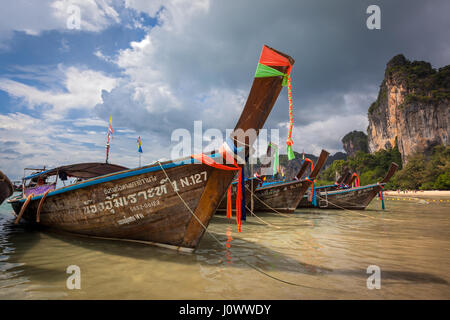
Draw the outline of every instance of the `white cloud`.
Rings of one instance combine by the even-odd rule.
[[[122,79],[116,79],[97,71],[79,69],[75,67],[64,68],[58,73],[64,87],[38,88],[26,84],[27,72],[15,78],[4,76],[0,81],[0,88],[35,108],[46,106],[46,121],[16,113],[4,115],[0,120],[0,140],[7,144],[8,137],[22,134],[31,136],[21,150],[46,151],[42,159],[49,159],[60,164],[66,161],[102,157],[104,150],[88,148],[85,144],[93,143],[101,149],[104,145],[104,133],[91,128],[102,125],[111,113],[117,134],[112,151],[112,160],[117,159],[119,163],[137,163],[131,154],[135,153],[136,135],[140,135],[144,143],[144,155],[150,161],[169,154],[170,132],[177,128],[191,129],[193,120],[203,120],[204,127],[233,128],[243,106],[252,80],[261,46],[268,44],[293,56],[297,61],[293,70],[295,126],[294,133],[295,150],[318,153],[322,147],[332,152],[341,150],[341,138],[348,132],[355,129],[365,131],[367,124],[366,114],[368,106],[375,99],[386,61],[403,48],[403,40],[408,34],[415,35],[408,48],[412,51],[425,47],[432,56],[438,54],[444,61],[448,51],[433,50],[433,38],[410,30],[410,16],[422,13],[425,4],[408,6],[409,13],[403,14],[404,8],[389,11],[395,19],[392,29],[400,25],[407,27],[408,31],[369,34],[356,13],[359,7],[364,14],[364,4],[352,4],[353,10],[335,1],[328,1],[324,3],[292,1],[258,1],[258,5],[250,1],[125,0],[126,9],[145,13],[157,20],[157,26],[145,28],[146,36],[113,55],[107,56],[100,50],[93,52],[98,58],[117,65],[123,72]],[[66,30],[66,12],[64,7],[69,1],[45,1],[41,2],[18,0],[0,12],[0,44],[6,35],[16,30],[36,35],[46,30]],[[120,20],[111,1],[80,1],[82,30],[97,32]],[[286,93],[284,89],[265,126],[271,128],[281,125],[285,134],[288,115]],[[81,108],[87,112],[69,128],[62,126],[61,120],[66,111]],[[449,43],[444,33],[434,32],[445,28],[416,25],[438,38],[442,46]],[[53,145],[46,135],[69,141],[66,146],[60,140],[53,144],[58,152],[49,147],[37,148],[42,144]],[[429,10],[442,12],[442,17],[448,18],[440,8],[428,6]],[[88,131],[83,131],[84,126],[90,127]],[[286,140],[282,133],[279,140]],[[29,159],[38,160],[33,154]],[[439,27],[448,24],[447,19]],[[94,112],[98,117],[90,118]]]
[[[301,151],[303,150],[308,153],[312,153],[318,155],[323,148],[331,153],[343,151],[341,140],[346,133],[355,130],[359,130],[365,132],[368,125],[368,120],[366,115],[353,115],[343,116],[333,115],[325,119],[312,122],[306,125],[295,126],[293,132],[294,150]],[[283,126],[287,127],[288,123],[284,123]]]
[[[17,112],[16,113],[0,114],[0,158],[1,170],[12,179],[18,179],[22,176],[23,168],[28,167],[54,167],[66,164],[82,162],[104,162],[107,126],[106,125],[98,130],[86,129],[77,126],[71,127],[72,121],[66,120],[62,121],[47,119],[43,121],[39,118]],[[115,127],[116,131],[111,142],[110,162],[130,167],[138,166],[137,141],[137,135],[126,129],[122,133],[120,127]],[[144,143],[144,153],[142,157],[142,163],[148,163],[156,159],[152,153],[147,151],[150,146],[158,153],[162,153],[165,146],[161,145],[150,136],[141,135]],[[77,125],[103,125],[102,119],[79,119]]]
[[[116,86],[117,80],[106,75],[101,72],[90,70],[82,70],[75,67],[70,67],[66,68],[59,66],[64,75],[63,83],[64,88],[57,90],[41,90],[29,85],[16,81],[4,78],[0,78],[0,89],[6,92],[11,96],[22,99],[31,108],[36,108],[44,105],[51,108],[44,109],[46,118],[62,118],[70,109],[91,109],[97,104],[102,102],[101,94],[103,90],[109,91]]]
[[[112,24],[119,23],[120,21],[119,15],[112,5],[113,0],[42,0],[38,1],[18,0],[14,0],[2,5],[0,12],[0,48],[7,49],[7,40],[11,38],[14,31],[24,32],[29,35],[38,36],[41,32],[50,30],[71,31],[67,26],[67,22],[71,14],[68,10],[70,5],[77,6],[80,10],[80,31],[98,32],[103,30]]]

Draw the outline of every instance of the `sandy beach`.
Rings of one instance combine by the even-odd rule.
[[[388,190],[384,192],[385,196],[396,196],[424,198],[433,198],[450,199],[450,190],[418,190],[398,191]]]

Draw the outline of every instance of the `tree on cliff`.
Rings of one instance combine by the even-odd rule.
[[[368,115],[369,125],[367,130],[369,149],[372,152],[393,147],[395,138],[398,140],[398,146],[402,156],[402,161],[405,165],[413,154],[420,152],[431,155],[434,145],[447,145],[450,129],[450,65],[435,70],[430,63],[425,61],[409,61],[402,55],[396,55],[387,64],[384,78],[381,84],[377,100],[369,106]]]
[[[417,153],[410,157],[408,162],[403,169],[398,172],[394,177],[392,182],[393,186],[402,189],[418,189],[427,190],[431,189],[438,190],[450,190],[450,146],[441,146],[443,145],[434,147],[432,155],[428,157],[422,153]]]
[[[366,134],[364,132],[355,130],[355,131],[350,132],[343,137],[342,139],[343,147],[348,156],[354,156],[359,151],[363,151],[361,152],[367,153],[369,152],[368,145],[368,138]]]

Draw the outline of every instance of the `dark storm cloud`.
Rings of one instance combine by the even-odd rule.
[[[143,68],[147,63],[160,72],[162,79],[181,104],[176,108],[172,108],[172,101],[163,97],[150,103],[136,102],[132,85],[128,84],[104,93],[104,103],[96,107],[97,113],[102,116],[108,112],[112,113],[117,123],[135,129],[149,132],[163,140],[169,141],[172,130],[179,127],[192,128],[192,120],[203,119],[208,127],[232,128],[239,114],[239,109],[227,110],[228,101],[210,98],[218,113],[205,113],[205,104],[197,98],[204,93],[219,91],[244,92],[245,99],[250,86],[262,44],[267,44],[291,55],[296,61],[292,74],[295,115],[295,124],[300,127],[342,116],[366,115],[368,107],[376,96],[388,60],[398,53],[403,53],[408,59],[426,60],[439,67],[448,64],[450,60],[449,20],[450,2],[444,1],[288,1],[213,1],[210,5],[208,12],[202,13],[187,21],[180,32],[151,30],[152,51],[148,59],[140,57]],[[287,121],[287,94],[283,91],[266,124],[269,129]],[[370,30],[366,27],[367,7],[373,3],[381,7],[381,30]],[[332,149],[341,149],[340,139],[344,133],[329,132],[333,139],[317,137],[315,144]],[[134,80],[141,77],[140,70],[129,71],[125,65],[126,74]],[[353,129],[364,129],[361,124]]]

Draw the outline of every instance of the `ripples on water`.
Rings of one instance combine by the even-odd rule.
[[[117,241],[96,240],[36,231],[24,225],[14,226],[10,205],[6,203],[0,206],[0,299],[345,299],[450,299],[450,233],[450,204],[428,204],[411,201],[398,202],[387,201],[387,211],[378,211],[379,201],[374,200],[368,209],[357,213],[345,211],[303,210],[289,217],[282,217],[267,213],[258,215],[265,221],[277,227],[271,227],[252,217],[242,224],[242,233],[237,233],[235,223],[221,216],[214,217],[208,230],[223,243],[219,245],[209,234],[205,235],[198,250],[193,254],[176,253],[170,250]],[[381,290],[368,290],[366,286],[367,275],[366,270],[370,264],[381,267]],[[68,290],[66,268],[70,265],[78,265],[81,270],[81,290]],[[247,262],[269,275],[299,285],[294,286],[273,279],[249,267]]]

